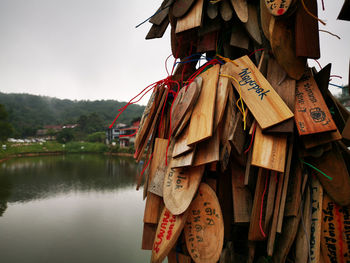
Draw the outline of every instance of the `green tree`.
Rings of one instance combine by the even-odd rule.
[[[8,119],[8,115],[4,106],[0,104],[0,141],[4,141],[11,136],[13,132],[13,128],[11,124],[9,123]]]
[[[99,142],[104,143],[106,138],[106,133],[104,132],[94,132],[96,133],[89,134],[87,137],[87,141],[92,142]]]
[[[73,140],[74,140],[74,134],[73,129],[71,129],[65,128],[67,129],[62,129],[61,131],[57,133],[56,140],[61,143],[67,143]]]

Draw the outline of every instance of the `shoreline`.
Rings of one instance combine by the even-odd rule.
[[[0,159],[0,163],[4,162],[13,158],[29,157],[44,156],[49,156],[69,154],[89,154],[93,153],[96,154],[100,154],[114,156],[129,157],[133,157],[133,154],[129,153],[125,153],[121,152],[120,153],[110,152],[102,152],[104,153],[98,152],[71,152],[57,151],[54,151],[50,152],[36,152],[20,153],[12,155],[10,155],[4,158]]]

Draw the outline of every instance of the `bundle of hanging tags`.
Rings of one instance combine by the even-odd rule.
[[[162,262],[167,256],[170,263],[181,262],[345,262],[350,262],[350,180],[349,176],[350,156],[350,113],[328,90],[331,64],[319,71],[308,66],[307,59],[320,59],[319,36],[319,23],[325,23],[317,16],[317,0],[262,0],[258,1],[236,0],[165,0],[149,21],[153,24],[145,39],[162,37],[170,23],[172,55],[175,61],[171,70],[164,79],[149,85],[128,104],[134,103],[148,92],[152,94],[143,114],[135,142],[135,160],[145,159],[142,171],[138,179],[138,189],[143,181],[145,204],[142,249],[152,250],[151,262]]]

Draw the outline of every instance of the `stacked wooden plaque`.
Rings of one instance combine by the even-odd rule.
[[[170,23],[171,29],[171,48],[176,61],[173,73],[156,85],[144,113],[135,143],[135,157],[138,161],[144,158],[144,171],[138,180],[144,182],[145,209],[142,248],[152,250],[151,262],[161,262],[168,256],[168,262],[299,262],[350,262],[350,183],[349,172],[350,113],[329,93],[330,64],[318,72],[307,65],[307,58],[320,58],[317,0],[217,0],[213,1],[195,0],[165,0],[150,21],[152,25],[146,39],[162,37]]]

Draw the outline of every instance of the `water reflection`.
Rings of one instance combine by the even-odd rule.
[[[150,257],[150,251],[144,251],[140,249],[143,224],[142,222],[144,206],[142,199],[142,191],[135,191],[135,179],[140,169],[131,158],[110,157],[101,155],[69,155],[65,156],[35,157],[15,159],[0,164],[0,262],[13,263],[32,263],[48,262],[52,263],[71,262],[99,263],[120,262],[148,262]]]
[[[126,188],[134,186],[136,177],[138,173],[138,167],[131,158],[115,157],[110,157],[99,155],[66,155],[62,156],[55,156],[35,157],[16,159],[1,164],[0,169],[0,196],[1,210],[4,202],[25,202],[38,199],[42,199],[62,193],[66,193],[74,191],[98,191],[100,192]]]

